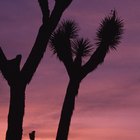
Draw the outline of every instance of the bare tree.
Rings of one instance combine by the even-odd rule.
[[[116,49],[116,47],[119,43],[123,32],[123,25],[122,20],[119,19],[116,15],[116,11],[113,11],[111,15],[107,17],[102,21],[100,26],[97,32],[96,44],[97,48],[93,53],[93,46],[88,39],[80,38],[78,36],[78,31],[77,24],[73,21],[72,20],[64,21],[60,24],[56,30],[52,35],[50,39],[50,41],[51,47],[54,53],[56,53],[59,60],[63,62],[69,76],[69,82],[66,93],[62,109],[61,116],[59,124],[57,133],[56,140],[67,140],[68,138],[69,129],[72,116],[75,104],[75,99],[78,93],[78,88],[79,90],[80,83],[88,74],[96,69],[98,65],[102,64],[107,53],[112,49]],[[90,56],[89,60],[84,64],[83,63],[83,58],[86,56]]]
[[[25,104],[25,91],[27,84],[29,84],[41,60],[46,49],[49,39],[50,36],[56,27],[62,15],[65,10],[70,4],[73,0],[55,0],[55,4],[53,9],[51,13],[50,12],[48,4],[48,0],[38,0],[42,13],[43,17],[42,24],[40,28],[39,29],[36,40],[28,57],[27,60],[22,68],[20,70],[21,55],[17,55],[14,59],[8,61],[4,53],[0,47],[0,70],[7,81],[9,86],[10,86],[10,102],[8,118],[8,126],[6,134],[6,140],[21,140],[22,138],[22,128],[24,112]]]

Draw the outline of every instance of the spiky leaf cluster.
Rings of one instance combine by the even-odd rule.
[[[67,59],[72,59],[74,55],[74,57],[80,56],[82,58],[90,55],[90,52],[92,52],[93,45],[91,45],[89,40],[87,39],[79,38],[78,35],[78,30],[79,32],[78,25],[72,20],[65,20],[61,22],[56,30],[52,35],[50,39],[51,47],[52,49],[54,54],[56,53],[58,57],[61,61],[63,61]],[[119,44],[123,31],[123,23],[116,15],[116,11],[114,10],[111,15],[107,17],[102,21],[100,26],[97,32],[97,43],[96,41],[97,47],[104,47],[107,52],[110,50],[108,49],[115,49],[118,44]]]
[[[123,24],[122,20],[121,20],[116,16],[116,12],[115,9],[112,13],[112,15],[107,17],[102,21],[100,26],[97,32],[97,45],[100,46],[100,44],[104,44],[104,46],[109,46],[111,48],[115,49],[115,47],[119,44],[121,36],[122,36],[123,30]]]
[[[63,20],[59,26],[58,28],[62,31],[60,32],[63,32],[65,35],[66,36],[70,39],[73,39],[78,36],[78,34],[79,28],[77,23],[73,20]]]
[[[84,38],[79,39],[78,37],[78,33],[79,29],[77,24],[72,20],[65,20],[60,24],[59,25],[57,29],[52,35],[50,39],[51,47],[52,49],[54,54],[56,53],[59,59],[61,60],[68,59],[66,58],[70,56],[70,57],[79,55],[80,57],[84,57],[88,56],[90,52],[92,49],[92,45],[91,45],[89,40],[87,39],[82,39]]]
[[[65,20],[60,24],[59,24],[58,28],[56,30],[52,35],[50,39],[51,47],[54,54],[57,53],[58,58],[61,60],[65,59],[67,59],[63,57],[65,57],[70,55],[70,56],[72,55],[71,48],[71,39],[75,38],[77,36],[78,28],[77,24],[74,21],[70,20]]]
[[[78,39],[76,39],[73,43],[73,54],[77,56],[84,57],[89,56],[93,48],[89,40],[88,39],[80,38]]]

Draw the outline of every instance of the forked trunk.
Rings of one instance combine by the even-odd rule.
[[[56,140],[67,140],[68,138],[69,131],[72,115],[74,110],[75,102],[76,95],[78,94],[79,84],[79,82],[71,81],[70,81],[67,89],[66,94],[64,101],[62,110],[61,115],[60,121],[59,124],[57,133]]]
[[[8,118],[8,126],[6,134],[6,140],[21,140],[22,138],[22,126],[24,113],[25,101],[25,88],[24,84],[19,84],[19,83],[13,86],[10,86],[10,102]]]

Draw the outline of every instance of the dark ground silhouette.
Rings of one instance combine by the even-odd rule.
[[[46,49],[49,39],[50,36],[56,27],[62,15],[65,10],[70,4],[73,0],[55,0],[55,4],[53,9],[51,13],[50,12],[48,4],[48,0],[38,0],[42,13],[43,17],[42,22],[42,24],[38,32],[36,40],[28,57],[27,60],[22,68],[20,70],[21,55],[17,55],[15,59],[9,60],[8,61],[2,50],[2,48],[0,48],[0,70],[2,74],[7,81],[9,86],[10,86],[10,102],[8,118],[8,126],[6,134],[6,140],[21,140],[22,138],[22,128],[23,120],[25,105],[25,91],[27,84],[29,84],[41,60]]]
[[[65,21],[63,21],[52,35],[50,39],[50,42],[53,53],[56,53],[59,60],[63,62],[69,76],[69,82],[66,93],[62,109],[61,116],[59,124],[57,133],[56,140],[67,140],[72,116],[75,104],[75,99],[79,89],[80,83],[88,74],[96,69],[98,65],[102,64],[107,53],[112,49],[116,49],[116,47],[119,43],[123,32],[123,25],[122,20],[119,19],[116,15],[116,10],[112,11],[111,15],[105,18],[102,22],[97,32],[96,44],[97,48],[93,53],[93,46],[88,39],[80,38],[79,39],[78,32],[78,28],[75,22],[71,20]],[[86,56],[90,56],[89,60],[84,64],[83,63],[83,58]]]

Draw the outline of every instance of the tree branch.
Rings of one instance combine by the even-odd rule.
[[[43,21],[43,22],[48,24],[43,24],[40,28],[34,45],[28,58],[23,67],[21,71],[23,76],[24,77],[26,82],[29,83],[31,80],[43,56],[45,51],[46,51],[47,43],[48,45],[49,38],[52,32],[53,32],[57,25],[65,9],[63,8],[64,9],[60,8],[57,4],[59,3],[55,3],[55,5],[50,17],[48,21],[49,22]],[[45,4],[49,3],[44,1],[46,0],[39,0],[40,7],[42,11],[43,15],[44,14],[49,10],[45,10],[44,4]],[[72,0],[66,0],[67,6],[71,3]],[[47,5],[46,9],[48,7]],[[63,5],[62,3],[61,5]],[[45,17],[44,19],[46,19]],[[66,6],[65,7],[66,9]]]
[[[1,47],[0,48],[0,60],[3,61],[7,60],[5,55]]]
[[[108,47],[110,47],[103,44],[101,44],[92,55],[88,61],[83,67],[82,65],[82,79],[88,74],[97,68],[98,65],[103,63],[105,57],[108,51]]]
[[[0,70],[2,73],[4,77],[5,73],[4,75],[5,72],[5,69],[7,61],[7,59],[1,47],[0,48]]]
[[[20,69],[21,55],[17,55],[14,59],[8,60],[7,59],[4,53],[0,47],[0,69],[4,77],[8,82],[9,84],[13,83],[14,80],[18,77],[19,77]]]
[[[63,10],[63,11],[71,4],[72,0],[55,0],[57,6]]]
[[[122,20],[119,19],[116,15],[116,11],[113,11],[112,15],[107,17],[102,21],[98,30],[96,34],[97,36],[97,41],[96,43],[98,47],[89,60],[82,68],[82,77],[84,77],[90,72],[97,68],[97,66],[103,62],[106,55],[110,48],[111,49],[116,49],[116,47],[119,43],[123,33],[123,24]]]
[[[64,40],[64,44],[65,48],[62,52],[61,50],[62,60],[63,64],[64,63],[66,69],[69,76],[70,78],[72,74],[73,65],[73,61],[72,57],[71,48],[70,40]]]
[[[42,13],[43,17],[43,21],[42,19],[43,24],[47,24],[48,19],[49,21],[50,12],[48,2],[48,0],[38,0]]]
[[[69,60],[70,63],[67,62],[69,61],[63,61],[64,64],[66,69],[69,76],[70,78],[72,74],[72,69],[73,65]]]

